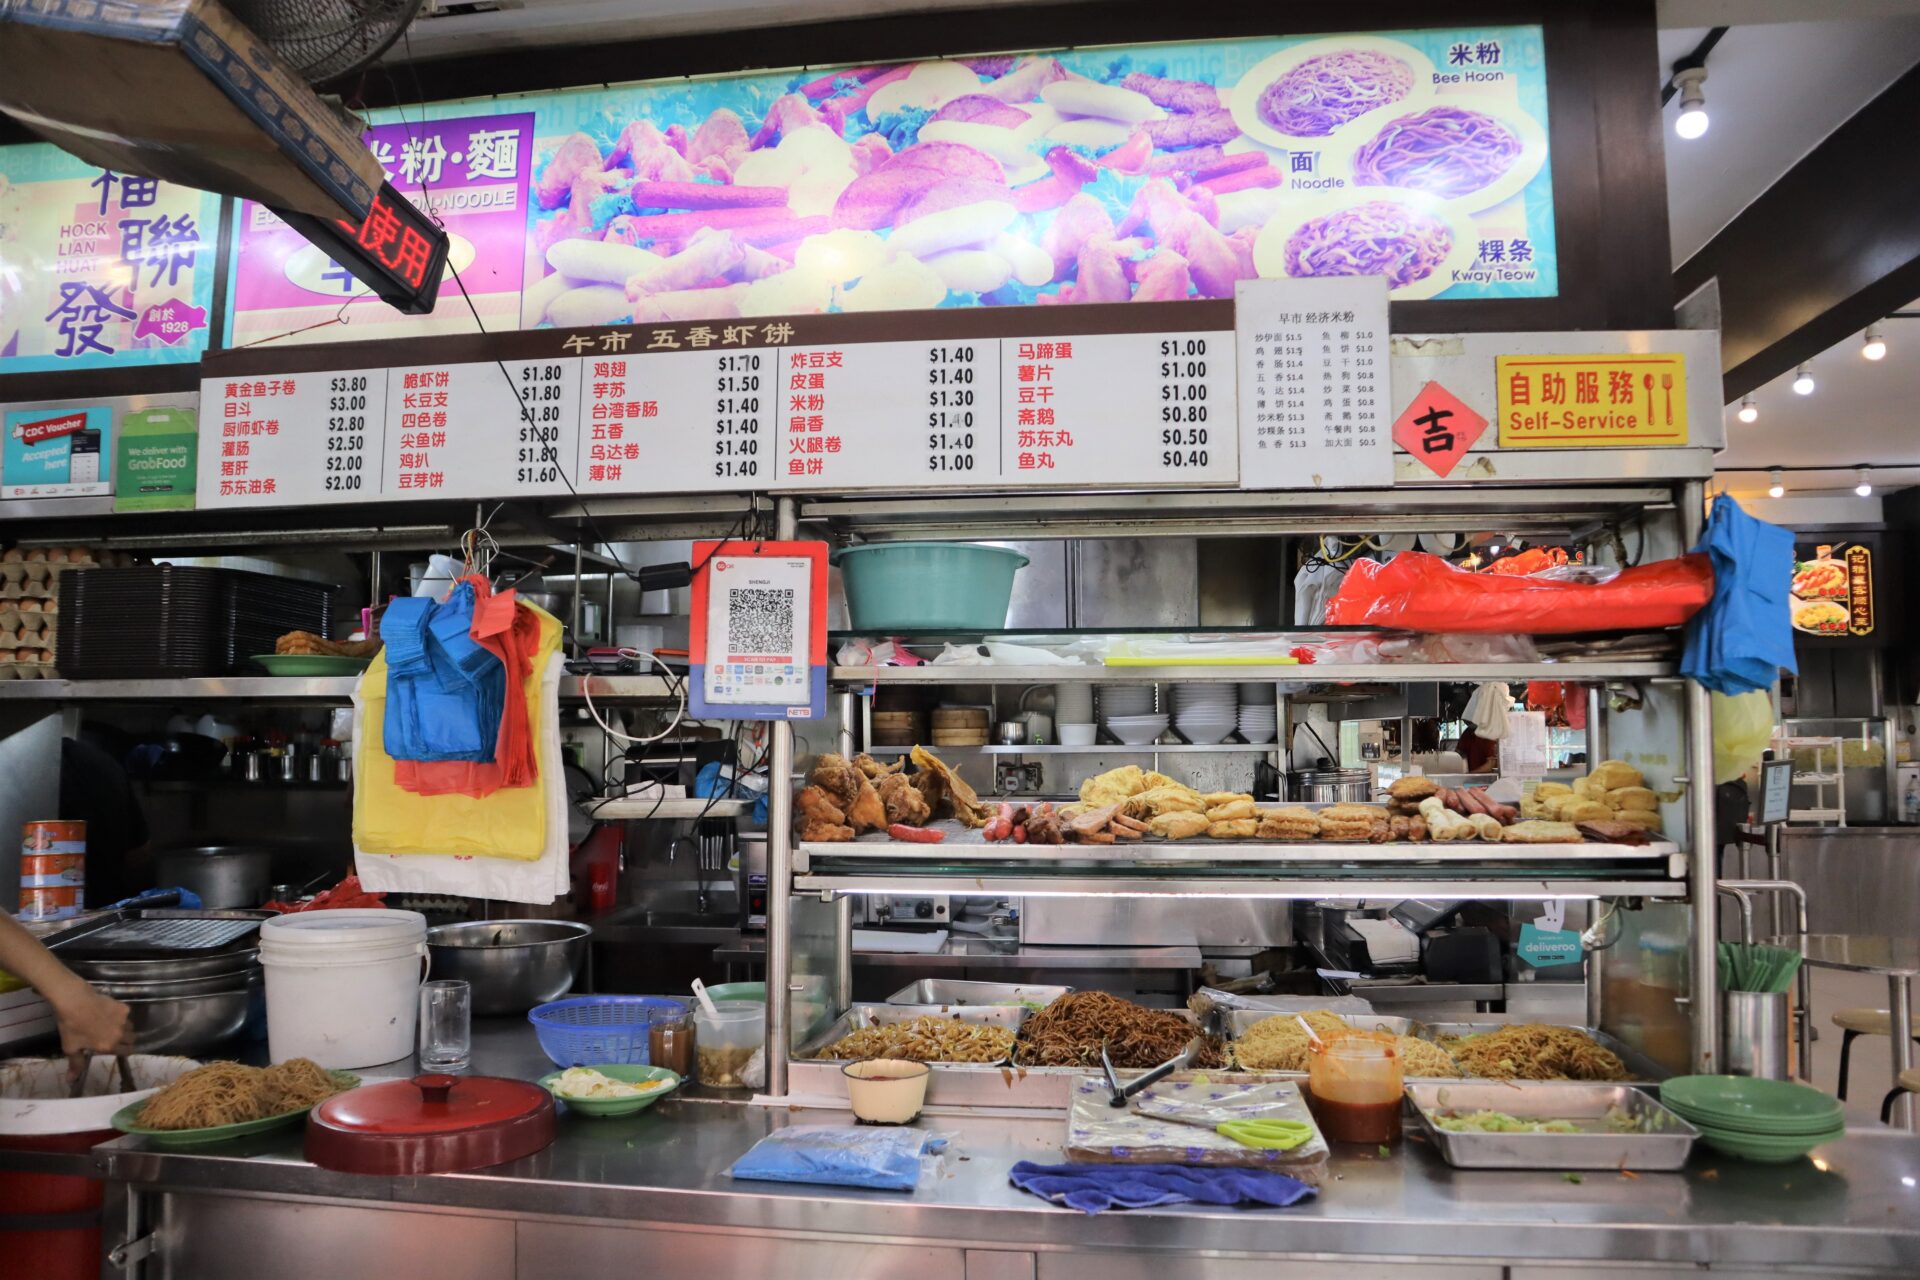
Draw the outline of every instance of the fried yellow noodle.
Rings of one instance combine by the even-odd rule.
[[[1304,1013],[1277,1015],[1254,1024],[1235,1041],[1233,1050],[1236,1062],[1245,1070],[1307,1071],[1309,1040],[1299,1021],[1303,1018],[1323,1041],[1359,1031],[1337,1014],[1321,1010]],[[1393,1039],[1405,1078],[1457,1078],[1463,1073],[1444,1049],[1432,1042],[1397,1034]]]
[[[1620,1058],[1578,1029],[1540,1024],[1517,1024],[1489,1032],[1444,1040],[1442,1044],[1469,1075],[1491,1079],[1570,1080],[1617,1082],[1631,1078]]]
[[[819,1057],[831,1059],[893,1058],[921,1062],[996,1063],[1005,1060],[1014,1043],[1014,1031],[1002,1026],[966,1022],[953,1018],[927,1015],[899,1024],[869,1026],[855,1030],[820,1053]]]
[[[1099,991],[1065,994],[1028,1019],[1021,1033],[1015,1061],[1028,1066],[1099,1066],[1103,1041],[1115,1067],[1145,1069],[1175,1057],[1199,1031],[1193,1023],[1175,1013],[1147,1008]],[[1209,1037],[1191,1066],[1219,1068],[1227,1064],[1221,1043]]]
[[[272,1068],[254,1068],[231,1062],[208,1063],[183,1074],[148,1099],[138,1115],[139,1124],[148,1128],[171,1130],[197,1129],[267,1118],[308,1107],[342,1089],[326,1071],[308,1059],[293,1059]]]

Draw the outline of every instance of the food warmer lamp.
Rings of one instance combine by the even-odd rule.
[[[312,1110],[306,1130],[305,1155],[315,1166],[344,1172],[390,1176],[457,1172],[505,1163],[543,1150],[555,1140],[556,1107],[546,1090],[528,1082],[503,1078],[425,1074],[364,1086],[327,1098]]]

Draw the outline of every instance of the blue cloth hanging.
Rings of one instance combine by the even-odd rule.
[[[1789,594],[1794,568],[1793,533],[1747,514],[1732,497],[1716,498],[1703,539],[1693,550],[1709,555],[1715,574],[1715,590],[1709,603],[1688,623],[1681,672],[1712,691],[1730,695],[1772,688],[1780,672],[1797,673]]]
[[[1194,1203],[1229,1206],[1244,1203],[1284,1208],[1316,1194],[1313,1188],[1298,1180],[1269,1170],[1223,1166],[1187,1166],[1167,1164],[1071,1164],[1045,1166],[1021,1160],[1008,1172],[1013,1186],[1051,1201],[1092,1215],[1113,1208],[1140,1208],[1182,1203]]]
[[[499,658],[470,638],[476,595],[470,583],[459,583],[444,604],[413,596],[394,600],[383,616],[381,629],[388,662],[388,704],[383,723],[383,745],[392,759],[419,762],[493,762],[505,700],[506,672]]]

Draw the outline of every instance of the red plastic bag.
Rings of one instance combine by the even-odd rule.
[[[1609,581],[1596,584],[1470,573],[1428,553],[1403,552],[1387,563],[1356,561],[1327,607],[1328,625],[1368,625],[1429,632],[1530,634],[1534,635],[1664,628],[1682,624],[1709,601],[1713,590],[1713,572],[1707,555],[1693,554],[1623,570]]]

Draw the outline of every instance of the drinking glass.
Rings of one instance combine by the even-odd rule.
[[[465,980],[431,980],[421,986],[417,1052],[420,1068],[425,1071],[456,1072],[466,1070],[471,1058],[471,985]]]

